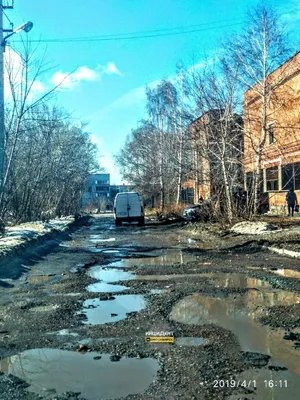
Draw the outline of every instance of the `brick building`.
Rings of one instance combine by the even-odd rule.
[[[298,52],[268,76],[267,84],[273,86],[266,110],[266,126],[267,136],[262,150],[260,192],[267,193],[270,210],[284,210],[286,192],[293,185],[300,202],[300,52]],[[262,136],[261,109],[262,101],[255,86],[244,93],[244,160],[245,184],[248,189],[256,167],[256,158],[255,149]]]

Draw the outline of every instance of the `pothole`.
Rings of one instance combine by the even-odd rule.
[[[159,251],[153,256],[149,257],[149,253],[145,253],[144,257],[138,258],[126,258],[115,262],[110,264],[111,266],[124,268],[143,267],[148,267],[159,266],[157,267],[179,264],[187,263],[193,261],[199,261],[201,256],[192,254],[176,249],[165,249],[163,252]],[[137,256],[143,254],[141,253],[136,253]]]
[[[175,338],[175,344],[181,346],[193,346],[202,345],[206,342],[205,341],[203,338],[199,337],[177,337],[179,338]]]
[[[87,287],[87,291],[91,292],[106,293],[115,293],[130,289],[128,287],[121,285],[115,285],[104,282],[97,282],[92,284]]]
[[[97,266],[90,268],[87,272],[88,275],[93,278],[99,280],[109,283],[113,282],[117,282],[122,280],[126,280],[135,279],[135,275],[129,272],[126,272],[122,270],[120,270],[116,268],[109,268],[101,266]]]
[[[101,354],[94,352],[80,354],[76,352],[54,349],[48,349],[44,348],[24,351],[24,352],[2,360],[0,360],[0,371],[12,374],[27,381],[31,386],[27,389],[31,392],[43,395],[47,392],[51,392],[61,394],[67,391],[74,392],[80,392],[82,396],[88,400],[94,400],[124,397],[130,394],[139,394],[146,390],[155,378],[159,368],[158,360],[147,358],[139,359],[123,357],[114,359],[119,362],[113,362],[114,358],[110,354]]]
[[[83,302],[83,308],[82,312],[78,312],[77,315],[82,313],[87,316],[81,321],[85,324],[101,324],[119,321],[126,318],[126,314],[128,313],[140,311],[146,307],[146,302],[143,295],[123,295],[119,296],[114,296],[111,300],[89,299]]]
[[[270,365],[286,367],[288,371],[283,371],[280,380],[287,379],[291,388],[290,394],[300,392],[300,380],[299,353],[290,344],[283,340],[284,330],[280,329],[275,331],[266,326],[261,325],[254,320],[269,307],[275,305],[287,305],[294,304],[300,300],[299,295],[290,292],[279,290],[265,288],[261,290],[252,290],[243,295],[232,294],[224,298],[205,296],[201,294],[195,294],[184,298],[175,305],[171,312],[170,319],[180,323],[196,325],[211,324],[215,324],[233,332],[238,338],[242,350],[267,354],[271,356]],[[276,390],[276,397],[259,397],[266,399],[276,399],[296,398],[288,395],[287,388]],[[272,377],[273,371],[268,371],[269,379],[276,379]],[[264,378],[257,383],[257,387],[264,384]]]

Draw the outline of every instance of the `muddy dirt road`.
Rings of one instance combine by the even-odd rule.
[[[10,266],[9,277],[1,276],[0,297],[0,400],[73,399],[99,400],[106,399],[238,399],[287,400],[300,398],[300,261],[280,256],[265,249],[256,241],[202,229],[192,231],[185,223],[166,225],[148,222],[145,227],[138,227],[134,224],[115,228],[112,216],[107,215],[91,219],[89,223],[53,245],[52,250],[42,257],[20,259]],[[175,343],[147,343],[144,337],[149,332],[174,332]],[[24,271],[18,279],[10,279],[14,269]]]

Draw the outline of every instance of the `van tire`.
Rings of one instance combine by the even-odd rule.
[[[139,218],[138,225],[140,226],[144,226],[145,225],[145,221],[144,217],[140,217],[142,218]]]
[[[122,223],[117,217],[115,220],[115,226],[121,226],[122,224]]]

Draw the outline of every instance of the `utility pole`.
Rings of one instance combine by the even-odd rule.
[[[4,167],[4,156],[5,134],[5,120],[4,111],[5,113],[4,104],[4,52],[3,29],[3,0],[0,0],[0,39],[0,189],[2,194],[3,187]]]
[[[15,29],[13,29],[13,24],[11,23],[11,29],[3,29],[3,9],[12,9],[14,4],[14,0],[4,0],[6,5],[3,5],[3,0],[0,0],[0,203],[3,198],[4,183],[5,149],[5,115],[4,92],[4,54],[6,43],[8,38],[19,32],[24,31],[27,33],[32,29],[33,25],[30,21],[26,22],[19,26]],[[3,33],[8,33],[5,37]]]
[[[3,33],[6,32],[12,32],[14,29],[3,29],[3,9],[13,9],[13,0],[11,2],[11,4],[7,4],[7,0],[3,6],[3,0],[0,0],[0,197],[2,198],[3,185],[4,173],[4,161],[5,151],[4,153],[5,145],[5,118],[4,95],[4,61],[5,39]]]

